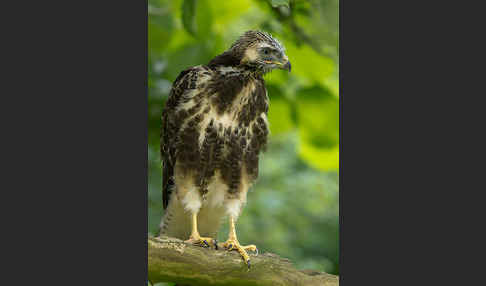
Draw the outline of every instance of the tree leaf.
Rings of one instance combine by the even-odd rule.
[[[192,35],[196,35],[195,13],[196,4],[196,0],[184,0],[182,6],[182,20],[184,28]]]
[[[270,2],[273,7],[284,6],[289,7],[289,0],[270,0]]]
[[[299,121],[299,132],[300,142],[299,155],[307,162],[311,165],[322,170],[330,170],[338,168],[339,134],[339,99],[333,95],[329,89],[317,85],[310,88],[303,89],[298,92],[297,105]]]
[[[212,31],[212,13],[211,8],[207,0],[184,0],[182,7],[182,19],[183,25],[186,31],[191,35],[196,38],[201,40],[208,39]]]
[[[309,46],[307,45],[302,45],[299,47],[295,44],[291,42],[286,42],[286,54],[289,58],[292,64],[292,74],[298,76],[307,86],[311,86],[318,82],[321,85],[325,85],[327,80],[333,73],[336,68],[335,62],[330,58],[320,55]]]
[[[196,27],[196,37],[202,41],[207,40],[214,37],[211,35],[212,31],[212,22],[213,18],[211,8],[209,4],[208,5],[209,0],[197,0],[196,5],[195,23]]]

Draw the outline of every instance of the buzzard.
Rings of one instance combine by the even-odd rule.
[[[161,142],[163,206],[166,210],[160,226],[160,234],[184,239],[186,242],[206,247],[219,247],[215,238],[223,217],[228,216],[230,228],[228,239],[221,246],[228,250],[237,250],[250,268],[250,259],[247,251],[258,251],[255,245],[241,246],[236,236],[235,223],[246,201],[248,189],[257,178],[259,154],[265,147],[269,131],[267,117],[269,102],[263,75],[274,69],[282,69],[290,71],[291,66],[282,46],[277,40],[267,33],[259,31],[247,31],[226,51],[212,59],[207,65],[201,65],[189,68],[181,72],[174,82],[168,99],[162,113],[162,123]]]

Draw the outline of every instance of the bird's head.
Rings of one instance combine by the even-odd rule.
[[[289,60],[285,53],[285,49],[280,42],[267,33],[259,31],[247,31],[231,46],[230,51],[236,55],[240,61],[240,65],[245,65],[260,71],[266,73],[274,69],[282,69],[290,71],[291,69],[291,65]]]

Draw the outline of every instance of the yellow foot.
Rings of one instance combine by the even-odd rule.
[[[249,269],[250,267],[250,258],[246,250],[250,251],[255,252],[255,255],[258,255],[258,250],[256,246],[254,245],[241,246],[237,239],[228,239],[227,241],[223,243],[223,247],[227,250],[229,251],[234,250],[238,251],[244,260],[248,267]]]
[[[218,249],[217,242],[217,240],[209,237],[192,236],[191,234],[191,237],[187,240],[184,241],[187,243],[188,243],[204,247],[215,247],[216,251]]]

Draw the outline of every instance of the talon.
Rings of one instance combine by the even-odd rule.
[[[234,218],[230,215],[230,230],[228,239],[223,245],[223,247],[227,248],[227,250],[237,250],[243,260],[247,265],[248,269],[249,270],[251,266],[250,259],[249,254],[248,256],[247,250],[254,251],[258,251],[256,246],[254,245],[241,246],[236,237],[234,222]]]
[[[206,248],[210,248],[211,246],[211,244],[209,242],[213,243],[214,239],[209,237],[191,237],[183,242],[188,243],[194,245],[195,245]]]
[[[214,240],[215,250],[218,250],[218,242],[215,238]]]

